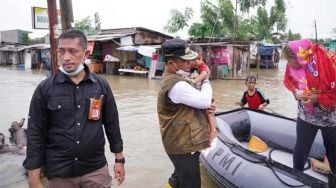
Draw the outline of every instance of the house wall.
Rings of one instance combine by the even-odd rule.
[[[335,52],[336,50],[336,40],[334,41],[330,41],[329,44],[329,50]]]
[[[4,65],[2,64],[7,64],[8,63],[7,60],[7,52],[5,51],[0,51],[0,64]]]
[[[101,59],[104,59],[106,55],[111,54],[112,52],[112,47],[111,42],[103,42],[102,45],[101,55]]]
[[[0,34],[1,34],[1,38],[2,42],[13,43],[21,43],[22,41],[22,37],[19,36],[19,31],[17,30],[11,30],[9,31],[1,31]]]
[[[27,69],[31,69],[32,67],[32,53],[28,52],[25,52],[25,62],[24,62],[26,70]]]
[[[120,47],[120,46],[112,42],[110,43],[111,47],[111,51],[112,55],[113,56],[117,58],[122,62],[132,61],[136,61],[136,53],[134,52],[128,52],[120,50],[115,49],[119,47]]]
[[[135,33],[134,39],[134,43],[139,45],[148,44],[161,44],[167,40],[163,37],[149,33],[145,32],[140,32],[136,34]]]
[[[240,46],[238,47],[231,44],[227,44],[225,45],[202,45],[203,53],[203,58],[208,65],[211,71],[211,73],[210,77],[213,79],[224,79],[228,78],[229,79],[233,78],[236,79],[240,79],[244,78],[250,73],[249,60],[249,45],[244,46]],[[230,58],[230,59],[227,64],[215,64],[213,61],[213,57],[214,55],[212,51],[213,48],[221,48],[225,46],[227,48]],[[232,49],[235,48],[235,51]]]

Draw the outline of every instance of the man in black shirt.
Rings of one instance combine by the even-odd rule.
[[[120,185],[123,181],[125,176],[124,164],[125,160],[122,153],[123,149],[123,142],[121,137],[117,107],[111,90],[107,81],[95,74],[90,72],[88,68],[82,61],[89,55],[86,38],[83,33],[77,30],[68,30],[59,35],[57,53],[60,66],[58,73],[41,82],[36,89],[33,95],[30,106],[28,124],[28,131],[27,156],[23,165],[28,171],[29,181],[30,187],[41,187],[40,174],[41,167],[43,167],[45,176],[48,178],[48,187],[53,188],[64,187],[110,187],[112,179],[108,172],[107,163],[104,151],[105,140],[104,135],[104,131],[109,142],[111,152],[115,153],[115,160],[114,171],[116,180]]]

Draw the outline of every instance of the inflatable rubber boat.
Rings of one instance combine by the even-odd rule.
[[[292,168],[293,164],[293,155],[292,155],[296,140],[296,120],[270,113],[252,110],[244,108],[216,114],[218,135],[211,144],[211,147],[206,149],[201,152],[200,160],[214,181],[221,187],[258,188],[273,188],[296,187],[327,187],[328,178],[324,174],[313,171],[308,161],[304,172],[297,171]],[[319,131],[314,141],[309,157],[312,159],[322,159],[325,155],[325,149],[320,131]],[[268,145],[265,151],[257,153],[248,148],[249,140],[252,135],[258,138]]]

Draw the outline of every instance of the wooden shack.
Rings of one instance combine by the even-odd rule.
[[[205,62],[209,67],[211,71],[211,79],[245,79],[250,73],[250,59],[249,61],[250,53],[250,43],[242,41],[234,41],[228,38],[191,38],[189,43],[201,46],[203,50],[203,58]]]
[[[117,50],[123,47],[129,47],[148,46],[152,46],[158,49],[162,43],[168,39],[172,39],[173,37],[156,31],[141,27],[132,27],[130,28],[126,28],[106,29],[102,30],[99,34],[88,37],[88,42],[91,49],[91,56],[93,63],[98,65],[94,72],[111,74],[117,74],[120,72],[117,70],[122,69],[125,73],[127,70],[131,70],[136,66],[138,66],[138,59],[136,50]],[[114,57],[119,60],[119,62],[103,61],[107,55]]]

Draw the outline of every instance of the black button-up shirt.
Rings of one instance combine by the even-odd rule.
[[[89,73],[86,66],[86,76],[78,85],[74,84],[68,77],[61,72],[41,82],[36,89],[33,95],[30,106],[28,124],[28,134],[27,155],[23,166],[27,169],[35,169],[43,166],[45,175],[49,178],[56,177],[73,177],[80,176],[98,169],[106,165],[106,160],[104,152],[105,139],[104,136],[104,129],[110,145],[111,152],[116,153],[122,152],[123,148],[123,144],[120,132],[118,113],[113,95],[107,81],[95,74]],[[90,98],[98,98],[102,95],[104,95],[101,120],[89,120],[88,115],[90,102]]]

